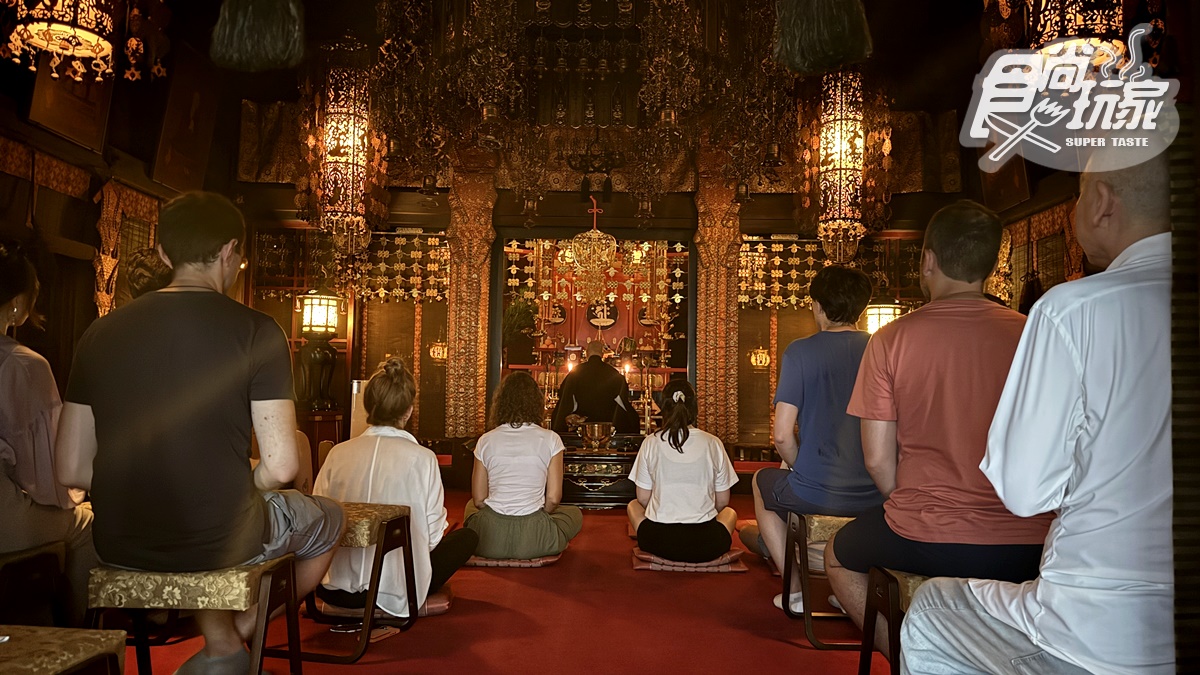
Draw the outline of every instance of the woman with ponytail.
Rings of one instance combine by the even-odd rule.
[[[414,379],[400,358],[389,358],[370,379],[363,396],[369,426],[362,435],[333,447],[320,470],[313,493],[346,502],[404,505],[411,508],[411,530],[417,607],[423,605],[428,595],[436,592],[474,553],[479,540],[474,532],[462,529],[446,534],[447,512],[444,506],[444,491],[436,454],[420,445],[414,436],[404,429],[412,413],[416,392]],[[316,595],[327,603],[346,608],[363,609],[375,548],[363,548],[340,548],[334,557],[324,584],[317,587]],[[376,606],[394,616],[407,617],[407,594],[401,551],[392,551],[386,557]]]
[[[644,439],[630,474],[636,486],[637,499],[628,504],[629,521],[637,533],[638,546],[641,550],[672,561],[696,563],[714,560],[730,550],[737,513],[728,507],[731,487],[738,479],[722,443],[718,438],[694,427],[698,409],[695,392],[685,379],[669,381],[662,391],[662,427]]]
[[[476,531],[480,538],[478,556],[496,559],[531,559],[560,554],[582,528],[582,513],[578,507],[560,505],[564,470],[563,455],[564,443],[558,434],[541,426],[546,414],[544,398],[538,385],[527,372],[517,371],[506,376],[494,396],[491,417],[492,429],[477,440],[472,480],[472,500],[467,503],[464,515],[465,527]]]

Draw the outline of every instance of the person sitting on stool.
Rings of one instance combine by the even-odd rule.
[[[640,426],[636,411],[631,402],[628,385],[620,371],[602,360],[605,347],[603,342],[596,340],[586,344],[585,353],[588,358],[563,379],[558,402],[554,414],[552,428],[555,432],[567,432],[567,415],[576,414],[586,418],[588,422],[613,422],[615,431],[619,433],[640,433]]]

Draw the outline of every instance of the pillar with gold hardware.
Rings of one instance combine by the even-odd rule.
[[[702,173],[696,197],[698,216],[696,243],[698,251],[698,286],[696,290],[697,314],[696,341],[696,383],[699,406],[699,426],[722,439],[727,445],[738,440],[738,328],[737,273],[738,252],[741,244],[739,206],[734,200],[734,189],[725,186],[718,170],[710,173]]]
[[[495,237],[492,221],[492,212],[496,197],[491,173],[456,173],[449,197],[451,217],[447,235],[450,252],[449,268],[446,433],[448,437],[462,437],[480,434],[485,430],[488,320],[491,245]]]

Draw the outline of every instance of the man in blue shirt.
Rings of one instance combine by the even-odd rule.
[[[774,445],[790,469],[770,468],[757,471],[752,485],[760,534],[773,561],[785,560],[786,522],[788,512],[852,517],[884,501],[864,466],[859,419],[845,414],[869,335],[855,327],[873,292],[870,280],[861,270],[831,265],[823,269],[812,279],[809,292],[819,332],[791,343],[783,354],[775,402]],[[790,600],[794,611],[802,611],[802,597],[794,592]],[[799,571],[794,567],[793,589],[799,587]],[[782,608],[782,594],[775,597],[775,604]]]

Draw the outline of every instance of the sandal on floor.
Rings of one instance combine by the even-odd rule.
[[[243,650],[219,657],[206,657],[202,649],[186,661],[175,671],[175,675],[241,675],[249,670],[250,660],[250,653],[244,649]]]

